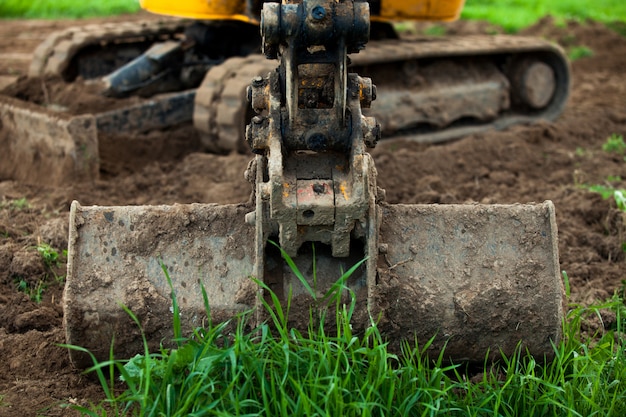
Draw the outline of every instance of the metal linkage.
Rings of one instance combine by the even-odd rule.
[[[256,212],[248,219],[256,225],[257,259],[266,259],[264,252],[268,238],[278,237],[281,248],[294,258],[304,242],[315,242],[331,246],[332,257],[346,257],[350,255],[352,241],[357,240],[363,244],[363,255],[369,258],[367,267],[368,284],[375,282],[379,215],[376,205],[376,172],[372,158],[364,149],[374,146],[380,137],[380,127],[374,119],[362,116],[361,107],[368,107],[375,98],[375,89],[370,80],[347,72],[347,54],[361,50],[369,36],[369,8],[367,2],[305,0],[299,3],[265,3],[262,13],[263,50],[269,59],[279,57],[280,67],[265,78],[258,77],[253,80],[248,96],[257,115],[247,128],[246,138],[252,150],[258,155],[248,176],[256,178]],[[258,262],[256,274],[263,277],[263,265]]]

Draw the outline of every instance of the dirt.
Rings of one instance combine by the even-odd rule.
[[[611,134],[626,135],[626,39],[599,23],[589,22],[557,26],[548,18],[525,30],[521,34],[544,37],[559,43],[568,50],[585,45],[594,54],[572,62],[572,92],[567,107],[558,121],[473,135],[448,144],[428,146],[409,142],[382,143],[373,153],[381,187],[385,188],[389,203],[503,203],[552,201],[556,205],[561,269],[569,275],[572,303],[588,304],[624,291],[624,252],[621,245],[626,241],[626,219],[613,202],[582,188],[579,184],[605,184],[609,176],[626,178],[626,163],[623,156],[602,152],[602,145]],[[103,138],[101,178],[94,182],[55,188],[44,183],[33,185],[0,178],[0,416],[76,415],[62,404],[90,404],[103,399],[100,386],[71,367],[66,350],[57,345],[64,342],[62,323],[62,285],[54,277],[64,273],[65,262],[51,269],[44,264],[35,247],[44,241],[60,251],[66,247],[69,203],[75,198],[85,205],[165,204],[198,202],[233,203],[247,200],[251,189],[242,175],[250,156],[235,154],[220,156],[201,153],[197,137],[190,125],[174,129],[133,137],[126,141]],[[26,73],[30,54],[49,32],[71,25],[144,18],[140,15],[81,21],[4,21],[0,27],[0,81],[7,83]],[[494,33],[500,29],[473,21],[447,25],[448,34]],[[35,302],[17,286],[21,282],[34,289],[40,282],[45,285],[41,302]],[[615,184],[624,189],[624,180]]]

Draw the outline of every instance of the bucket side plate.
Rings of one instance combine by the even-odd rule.
[[[488,353],[491,358],[498,358],[501,350],[509,355],[514,352],[519,342],[533,354],[553,356],[552,343],[561,339],[564,292],[559,270],[557,229],[553,204],[549,201],[540,204],[488,205],[391,205],[384,208],[380,239],[386,246],[386,253],[379,256],[378,283],[371,302],[378,310],[381,331],[385,332],[393,343],[406,338],[424,345],[432,336],[437,335],[430,348],[435,355],[445,346],[446,357],[482,362]]]

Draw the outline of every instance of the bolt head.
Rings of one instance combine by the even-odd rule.
[[[319,20],[317,21],[324,19],[326,15],[326,11],[324,7],[320,5],[316,5],[311,11],[311,15],[314,20]]]

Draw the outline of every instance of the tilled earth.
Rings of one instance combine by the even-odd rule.
[[[624,288],[624,243],[626,239],[626,215],[618,210],[614,202],[584,189],[580,184],[606,184],[608,177],[626,178],[625,156],[603,152],[602,145],[611,134],[626,135],[626,39],[601,24],[590,22],[557,26],[548,18],[521,33],[546,38],[561,44],[568,51],[585,45],[594,54],[572,62],[573,88],[566,110],[556,122],[511,128],[505,131],[476,134],[445,145],[427,146],[409,142],[382,143],[373,153],[379,174],[378,183],[386,190],[389,203],[520,203],[552,200],[556,205],[561,269],[567,272],[571,285],[571,302],[585,304],[606,299]],[[128,142],[102,141],[101,146],[102,169],[99,181],[56,188],[45,183],[27,184],[0,177],[0,416],[73,415],[61,404],[88,404],[102,399],[100,386],[71,367],[66,351],[56,345],[64,341],[62,322],[62,286],[53,275],[64,275],[64,258],[54,272],[45,266],[35,247],[44,242],[61,252],[67,245],[68,206],[75,199],[86,205],[164,204],[198,202],[233,203],[248,200],[250,189],[242,174],[250,157],[237,154],[219,156],[201,153],[198,140],[190,126],[130,138]],[[146,18],[141,15],[82,21],[4,21],[0,27],[0,88],[26,72],[32,51],[51,31],[77,24]],[[446,27],[449,34],[491,33],[499,29],[478,22],[457,22]],[[19,283],[34,288],[43,283],[42,302],[33,302],[25,292],[18,290]],[[624,189],[623,180],[612,183]],[[607,315],[604,325],[612,325]]]

